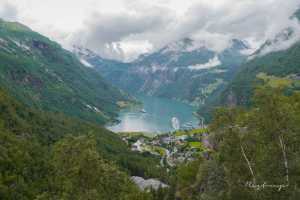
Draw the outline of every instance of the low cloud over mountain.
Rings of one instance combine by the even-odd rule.
[[[67,47],[74,43],[90,48],[104,57],[122,60],[132,60],[140,54],[154,51],[171,42],[188,37],[194,40],[196,45],[205,41],[208,47],[214,50],[223,51],[227,46],[232,38],[247,40],[255,49],[268,39],[273,38],[280,32],[287,28],[300,26],[296,19],[290,18],[299,6],[299,0],[247,0],[243,1],[229,0],[218,0],[213,2],[206,0],[192,0],[187,3],[180,0],[155,0],[151,1],[141,0],[113,0],[109,2],[90,0],[86,1],[54,0],[50,2],[27,0],[21,2],[17,0],[0,0],[0,16],[4,18],[15,18],[41,32],[60,42]],[[44,19],[42,13],[55,12],[56,16],[51,19]],[[10,9],[2,8],[8,5]]]

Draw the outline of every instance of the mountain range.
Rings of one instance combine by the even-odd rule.
[[[99,71],[107,81],[116,86],[131,94],[135,94],[140,93],[152,96],[165,97],[185,102],[199,107],[198,115],[208,116],[215,107],[222,105],[249,105],[252,94],[255,87],[259,81],[256,76],[262,72],[270,75],[281,76],[281,77],[288,76],[298,77],[299,71],[299,44],[297,35],[297,31],[289,27],[268,40],[259,48],[254,53],[248,54],[251,50],[249,45],[245,42],[237,39],[232,39],[228,47],[220,52],[215,51],[207,47],[205,41],[196,45],[192,39],[187,38],[169,44],[155,52],[147,54],[143,54],[137,59],[129,63],[125,63],[101,58],[100,56],[88,49],[81,47],[74,47],[74,51],[79,57],[85,63]],[[299,18],[300,9],[291,18]]]
[[[172,43],[151,54],[143,54],[137,59],[130,63],[125,63],[104,59],[90,50],[80,47],[75,47],[74,51],[84,62],[98,70],[107,81],[131,94],[135,94],[139,93],[178,100],[197,106],[202,106],[221,93],[228,82],[235,74],[240,64],[244,62],[247,57],[245,53],[249,50],[249,46],[245,42],[235,39],[231,40],[229,46],[220,52],[215,51],[207,48],[205,43],[196,46],[194,41],[186,37],[185,39]]]

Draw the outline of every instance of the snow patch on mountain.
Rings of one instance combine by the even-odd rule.
[[[0,39],[0,44],[7,44],[7,41],[5,39],[1,38]]]
[[[176,67],[172,69],[174,70],[172,71],[176,72],[180,69],[177,67]]]
[[[80,58],[80,62],[85,66],[90,68],[94,68],[94,66],[84,59],[82,58]]]
[[[203,64],[199,64],[188,66],[188,69],[193,70],[200,70],[213,68],[218,66],[222,64],[218,57],[219,56],[215,56],[215,57],[211,59],[210,58],[208,62]]]
[[[30,51],[30,47],[21,42],[20,42],[16,40],[12,39],[10,40],[17,46],[23,49],[23,50]]]
[[[167,70],[167,67],[156,64],[153,64],[151,65],[152,73],[154,73],[158,71],[163,71]]]

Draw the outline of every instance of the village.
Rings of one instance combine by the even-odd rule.
[[[194,160],[201,155],[207,158],[209,157],[210,145],[208,141],[208,128],[197,128],[199,129],[183,130],[179,130],[172,132],[167,133],[153,136],[140,132],[120,133],[123,141],[130,147],[132,151],[143,153],[148,153],[160,157],[160,165],[167,168],[176,166],[184,162],[188,162]]]

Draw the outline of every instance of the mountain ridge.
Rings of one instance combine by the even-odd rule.
[[[102,124],[115,118],[119,110],[118,101],[132,101],[131,97],[105,81],[97,71],[85,67],[74,54],[64,49],[57,43],[33,31],[29,28],[17,22],[7,22],[0,20],[0,56],[1,60],[0,79],[1,85],[10,90],[13,95],[26,104],[36,108],[54,112],[63,112],[71,116]]]
[[[140,55],[139,58],[130,63],[125,63],[110,61],[103,63],[104,59],[99,56],[90,56],[77,52],[78,56],[83,58],[89,63],[102,73],[106,80],[125,91],[133,94],[138,93],[174,99],[195,105],[203,105],[213,96],[218,94],[222,89],[226,83],[235,72],[239,64],[245,60],[244,50],[249,50],[249,46],[242,41],[235,39],[230,42],[230,46],[226,49],[219,53],[206,48],[204,44],[193,48],[193,40],[186,38],[170,44],[153,53]]]
[[[278,33],[275,37],[268,40],[254,53],[246,63],[242,65],[238,73],[229,84],[220,97],[219,105],[251,105],[251,97],[256,86],[260,84],[260,81],[257,76],[261,73],[264,73],[271,76],[284,77],[292,76],[296,77],[299,76],[300,70],[300,38],[295,30],[291,26]],[[300,9],[292,16],[297,17],[299,25],[300,23]],[[268,51],[268,48],[274,49],[272,51]]]

